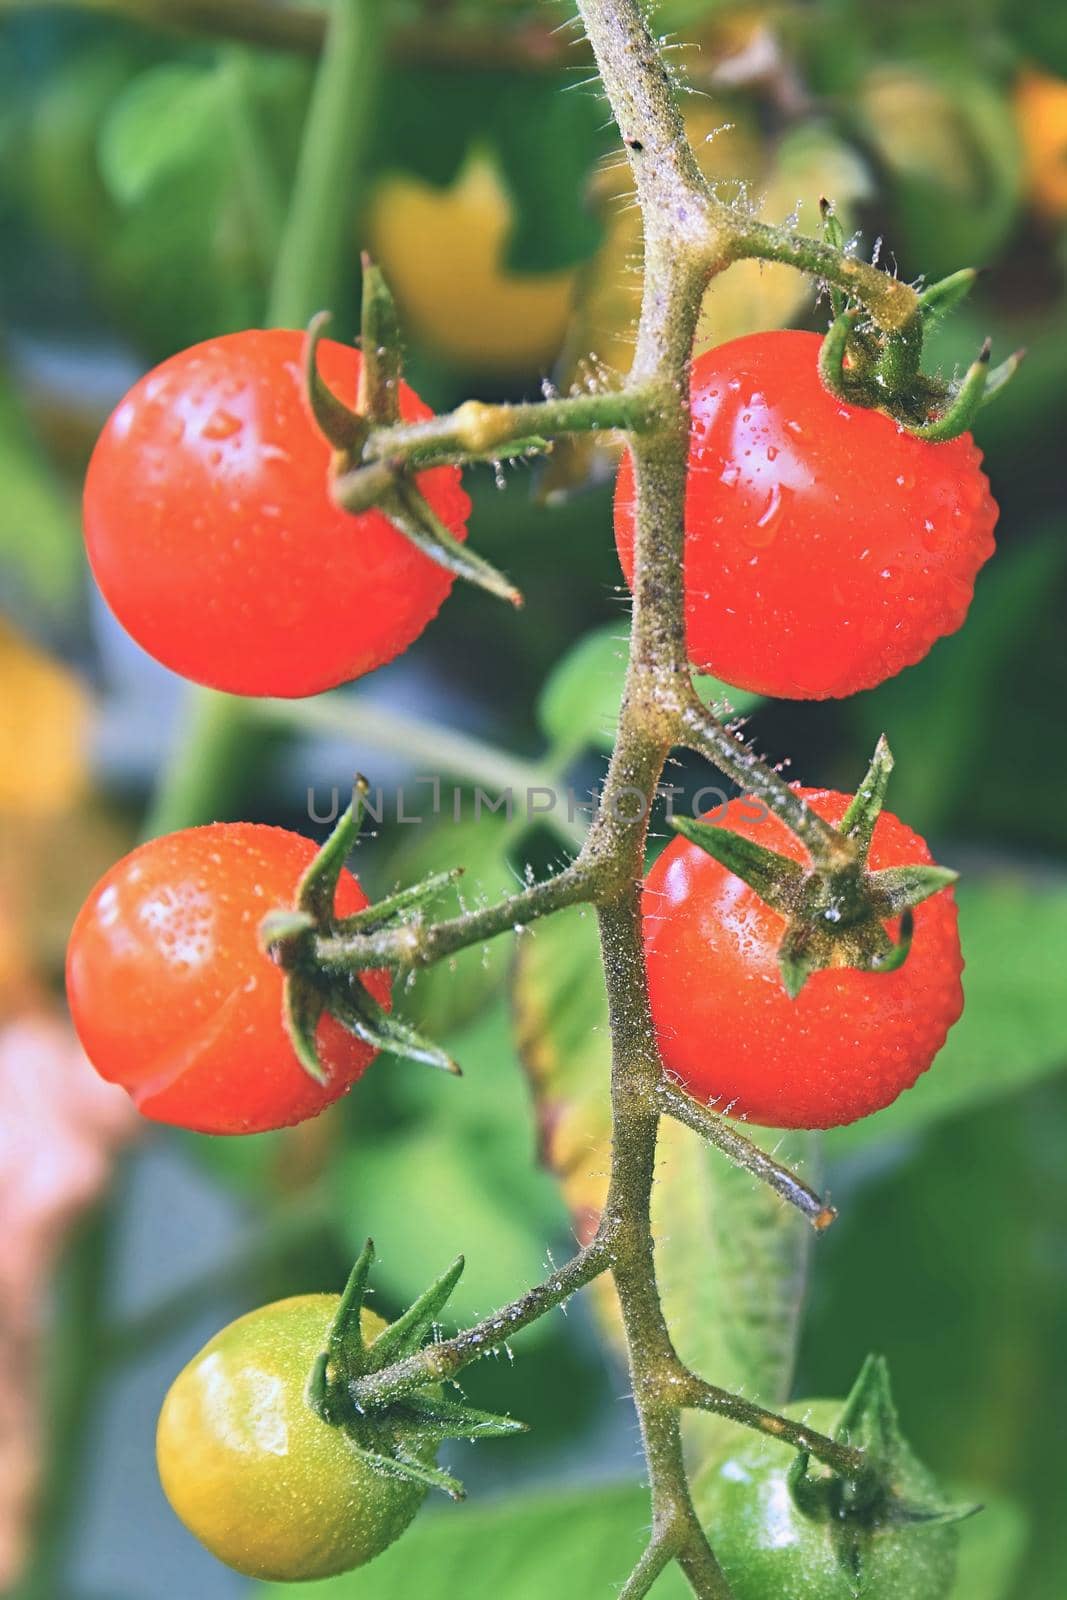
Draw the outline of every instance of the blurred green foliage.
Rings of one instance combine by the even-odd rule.
[[[930,1465],[991,1508],[966,1527],[959,1600],[1060,1600],[1067,1587],[1060,1442],[1067,1424],[1065,1207],[1067,891],[1062,706],[1067,660],[1062,398],[1067,380],[1064,220],[1035,207],[1015,87],[1021,70],[1067,75],[1067,22],[1043,0],[786,0],[775,6],[664,0],[655,9],[680,82],[742,111],[768,154],[813,128],[826,129],[874,175],[859,212],[863,244],[909,276],[988,266],[972,302],[939,329],[930,358],[951,371],[991,332],[999,355],[1026,343],[1030,360],[976,429],[1001,508],[1000,553],[980,579],[969,625],[901,678],[845,704],[795,706],[731,696],[761,745],[806,781],[852,786],[883,728],[898,758],[889,803],[966,873],[960,896],[968,1008],[934,1069],[889,1112],[825,1140],[826,1176],[842,1219],[813,1249],[779,1210],[685,1135],[666,1139],[656,1198],[666,1300],[684,1352],[712,1378],[778,1397],[789,1384],[795,1323],[803,1329],[794,1393],[841,1394],[871,1347],[888,1354],[905,1423]],[[0,220],[4,338],[0,392],[0,584],[24,627],[82,641],[75,666],[95,676],[108,636],[89,614],[72,502],[93,434],[119,392],[109,362],[142,367],[195,340],[261,321],[313,71],[311,54],[153,27],[151,1],[93,8],[2,5]],[[460,1251],[469,1257],[454,1311],[473,1318],[522,1290],[571,1245],[568,1211],[594,1205],[604,1172],[605,1022],[592,923],[572,916],[424,975],[400,1002],[461,1059],[459,1084],[382,1060],[348,1102],[300,1134],[234,1142],[176,1139],[176,1148],[270,1231],[281,1217],[311,1215],[297,1243],[252,1258],[239,1290],[247,1299],[336,1284],[368,1231],[377,1237],[382,1309],[396,1309]],[[562,1600],[607,1600],[639,1549],[648,1514],[636,1454],[602,1444],[624,1386],[610,1334],[598,1348],[588,1312],[543,1322],[516,1342],[516,1358],[470,1372],[471,1396],[533,1422],[528,1441],[484,1446],[462,1469],[471,1486],[509,1492],[468,1508],[436,1511],[368,1572],[322,1586],[323,1600],[556,1595]],[[514,211],[500,271],[514,277],[578,267],[578,305],[605,236],[597,164],[615,145],[583,51],[564,4],[399,1],[369,182],[399,170],[444,189],[474,149],[491,155]],[[620,692],[626,620],[604,486],[543,505],[540,476],[521,469],[498,494],[488,473],[474,474],[474,541],[527,592],[522,615],[460,591],[405,661],[400,689],[417,710],[527,755],[550,745],[579,787],[600,777]],[[388,826],[360,847],[360,876],[377,893],[443,865],[465,864],[464,896],[491,899],[558,856],[558,841],[486,816],[476,825]],[[432,403],[537,391],[538,372],[481,379],[413,346],[408,375]],[[250,775],[259,816],[308,828],[291,796],[314,778],[308,746],[292,744]],[[365,194],[351,197],[350,290],[337,327],[352,332]],[[576,1488],[548,1499],[521,1489],[566,1461]],[[569,1174],[562,1190],[537,1160],[543,1146]],[[814,1179],[819,1160],[806,1141],[789,1151]],[[556,378],[569,381],[584,350],[563,352]],[[373,778],[376,751],[351,752]],[[694,762],[676,780],[710,781]]]

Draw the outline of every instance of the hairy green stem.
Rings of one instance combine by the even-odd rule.
[[[853,1481],[863,1480],[872,1468],[863,1451],[840,1443],[799,1423],[775,1413],[708,1383],[680,1366],[673,1380],[673,1393],[676,1403],[686,1408],[704,1410],[764,1433],[811,1455],[841,1476]]]
[[[429,1384],[454,1377],[466,1366],[501,1347],[512,1336],[570,1298],[576,1292],[608,1269],[612,1260],[613,1241],[611,1229],[605,1224],[588,1246],[527,1293],[450,1340],[433,1343],[400,1362],[351,1382],[350,1392],[356,1408],[363,1411],[386,1404]]]
[[[575,432],[591,432],[623,429],[637,433],[655,425],[661,405],[670,398],[661,385],[652,382],[643,386],[568,395],[536,402],[490,404],[474,400],[466,401],[452,412],[439,414],[422,422],[372,430],[364,448],[367,457],[386,459],[394,467],[422,468],[454,460],[495,459],[522,452],[526,441]]]
[[[410,922],[375,933],[351,935],[323,934],[314,939],[315,964],[323,970],[364,970],[385,965],[396,970],[409,970],[434,963],[471,945],[482,943],[508,931],[520,932],[527,923],[571,905],[594,900],[598,878],[592,865],[577,864],[500,902],[433,924]]]
[[[272,327],[303,328],[317,310],[336,303],[340,270],[358,210],[359,187],[382,72],[385,8],[378,0],[333,0],[325,50],[317,77],[302,141],[295,181],[274,275],[267,320]]]
[[[688,1127],[719,1149],[737,1165],[745,1168],[803,1214],[817,1231],[822,1231],[836,1219],[836,1211],[790,1169],[778,1162],[758,1145],[742,1136],[728,1119],[690,1096],[665,1076],[660,1074],[652,1091],[659,1112]]]
[[[743,742],[737,738],[709,711],[693,695],[682,716],[679,741],[696,753],[703,755],[740,786],[743,792],[762,801],[802,842],[818,865],[828,868],[846,866],[855,856],[855,847],[808,805],[796,791],[768,766]]]

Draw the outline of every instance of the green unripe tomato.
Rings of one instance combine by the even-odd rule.
[[[731,1585],[734,1600],[947,1600],[954,1583],[958,1544],[958,1529],[952,1524],[883,1524],[848,1518],[833,1523],[808,1516],[795,1503],[787,1477],[797,1451],[778,1440],[745,1429],[701,1471],[694,1486],[694,1500],[715,1553]],[[800,1402],[785,1409],[785,1415],[832,1435],[842,1409],[842,1401]],[[899,1486],[910,1501],[936,1488],[926,1470],[913,1457],[907,1466],[907,1483]],[[855,1568],[845,1552],[852,1552]]]
[[[157,1430],[157,1458],[162,1486],[178,1518],[220,1560],[249,1577],[281,1582],[325,1578],[367,1563],[393,1542],[412,1521],[427,1491],[420,1484],[378,1473],[359,1454],[344,1428],[324,1423],[306,1400],[308,1378],[340,1302],[337,1295],[319,1294],[291,1298],[262,1307],[236,1320],[215,1336],[176,1378],[164,1401]],[[365,1308],[360,1321],[365,1342],[373,1342],[387,1324]]]

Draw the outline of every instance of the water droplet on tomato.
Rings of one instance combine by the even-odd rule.
[[[742,534],[743,541],[752,548],[760,549],[770,546],[777,534],[784,505],[785,493],[782,485],[776,483],[771,486],[763,511],[754,523],[747,525]]]
[[[207,439],[218,440],[225,440],[231,438],[242,430],[243,425],[242,421],[231,413],[219,408],[212,414],[202,428],[202,436]]]

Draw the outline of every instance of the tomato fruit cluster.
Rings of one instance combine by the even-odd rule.
[[[333,504],[328,491],[330,450],[305,404],[300,333],[247,330],[183,350],[143,377],[120,403],[103,430],[90,463],[84,494],[84,536],[93,573],[116,618],[151,655],[188,679],[239,695],[306,696],[366,674],[403,652],[431,621],[451,589],[452,576],[412,544],[378,509],[352,515]],[[454,537],[464,539],[469,506],[457,469],[446,465],[419,474],[418,488]],[[335,394],[356,399],[362,360],[356,349],[322,340],[318,353],[321,376]],[[400,414],[406,422],[425,420],[432,413],[405,384],[400,385]]]
[[[961,627],[972,599],[975,574],[993,552],[997,512],[971,436],[936,445],[912,436],[883,413],[842,403],[823,387],[818,373],[819,336],[801,332],[775,332],[739,338],[707,352],[694,363],[691,387],[692,416],[685,516],[686,639],[691,664],[738,688],[784,698],[823,699],[871,688],[921,659],[938,638]],[[635,486],[632,458],[625,456],[618,476],[615,505],[616,539],[625,576],[632,582]]]
[[[906,961],[896,971],[866,972],[851,968],[829,968],[814,973],[794,1000],[784,990],[777,963],[786,922],[759,895],[693,842],[678,837],[663,851],[648,875],[643,894],[644,937],[651,1004],[664,1066],[694,1096],[755,1123],[778,1127],[824,1128],[848,1123],[888,1105],[929,1066],[963,1007],[962,964],[955,904],[948,888],[915,908],[913,941]],[[733,800],[716,822],[795,861],[804,860],[803,846],[780,820],[752,801]],[[874,870],[932,861],[925,843],[889,812],[882,811],[875,825],[869,859]],[[827,822],[840,823],[850,803],[846,794],[802,789],[798,791]]]
[[[283,974],[259,945],[259,923],[268,912],[293,903],[299,881],[317,853],[314,842],[284,829],[260,825],[219,823],[146,842],[114,866],[94,888],[78,916],[67,950],[67,992],[73,1020],[87,1054],[102,1076],[125,1087],[144,1116],[208,1134],[252,1133],[289,1125],[315,1115],[357,1081],[376,1054],[324,1013],[315,1038],[329,1081],[318,1085],[299,1063],[283,1022]],[[339,917],[359,913],[369,903],[354,876],[341,872],[334,907]],[[391,979],[381,971],[361,975],[375,1000],[387,1005]]]
[[[180,1373],[165,1398],[157,1429],[157,1461],[164,1490],[178,1517],[217,1558],[248,1576],[278,1582],[320,1579],[367,1563],[393,1542],[413,1520],[427,1492],[421,1484],[374,1470],[355,1449],[346,1429],[322,1421],[307,1400],[308,1375],[326,1340],[340,1297],[313,1293],[261,1307],[222,1329]],[[384,1320],[365,1308],[361,1320],[364,1339],[371,1343],[386,1327]]]

